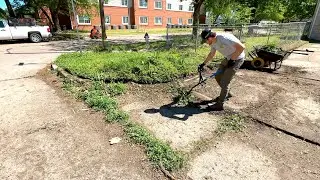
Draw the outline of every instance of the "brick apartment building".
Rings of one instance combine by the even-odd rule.
[[[133,27],[132,26],[140,28],[164,28],[168,24],[192,25],[193,21],[192,17],[193,13],[193,9],[192,0],[105,0],[105,4],[104,7],[106,24],[110,30],[111,26],[118,28],[123,28],[127,26]],[[100,18],[98,12],[94,12],[90,17],[79,13],[77,18],[80,31],[81,30],[90,30],[94,26],[100,26]],[[205,18],[202,14],[202,16],[200,20],[204,24]],[[73,29],[76,24],[71,21]]]

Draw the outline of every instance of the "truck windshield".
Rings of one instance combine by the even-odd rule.
[[[4,28],[5,27],[3,21],[0,21],[0,28]]]

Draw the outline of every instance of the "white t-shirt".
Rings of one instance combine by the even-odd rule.
[[[234,47],[235,43],[241,43],[239,39],[238,39],[232,34],[217,34],[216,36],[217,42],[211,45],[211,50],[215,50],[219,52],[225,56],[226,58],[231,59],[232,54],[236,51],[236,48]],[[245,58],[245,53],[244,51],[238,56],[237,60]]]

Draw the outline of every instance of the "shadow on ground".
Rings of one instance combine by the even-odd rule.
[[[209,103],[212,103],[212,101],[203,101],[201,102],[191,103],[185,106],[180,106],[178,105],[174,102],[162,106],[158,109],[155,108],[147,109],[143,112],[150,114],[160,113],[163,117],[166,117],[172,119],[184,121],[188,120],[189,118],[190,117],[194,115],[203,113],[208,112],[210,112],[211,111],[206,108]]]

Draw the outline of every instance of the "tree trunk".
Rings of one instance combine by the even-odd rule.
[[[46,11],[41,7],[40,10],[41,8],[41,10],[47,18],[49,21],[51,27],[52,29],[54,25],[52,21],[52,20]]]
[[[193,37],[192,37],[193,39],[197,37],[198,31],[199,19],[201,7],[202,3],[203,5],[204,0],[197,0],[199,1],[195,1],[194,6],[193,21],[193,32],[192,30]]]
[[[58,32],[61,31],[60,22],[59,21],[58,12],[50,10],[53,23],[54,27],[54,31]]]
[[[5,2],[7,7],[8,13],[9,11],[9,16],[12,17],[16,17],[15,13],[14,13],[13,9],[9,0],[5,0]]]
[[[105,17],[104,6],[104,2],[103,0],[99,0],[100,13],[101,25],[102,37],[102,41],[103,49],[107,48],[105,46],[106,33],[105,22]]]

